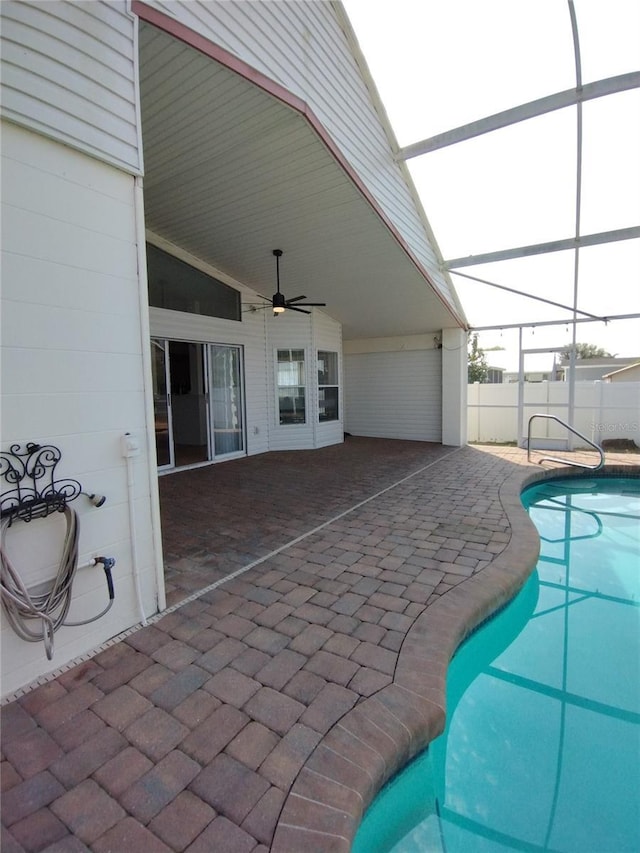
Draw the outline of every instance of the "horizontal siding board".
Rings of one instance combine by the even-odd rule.
[[[72,309],[22,302],[4,301],[3,306],[3,347],[33,348],[46,360],[46,353],[55,350],[61,355],[66,351],[86,353],[95,352],[104,352],[124,354],[140,353],[140,336],[138,319],[130,308],[129,314],[133,316],[119,318],[117,331],[106,324],[104,317],[95,311],[89,311],[79,307]]]
[[[122,245],[125,241],[119,241],[94,231],[20,209],[15,207],[8,222],[3,223],[3,235],[7,245],[11,246],[13,252],[45,260],[61,265],[66,265],[99,273],[113,268],[114,253],[126,263],[129,269],[135,269],[136,250],[133,243]]]
[[[131,185],[131,177],[125,174],[115,174],[111,165],[101,163],[93,158],[79,157],[77,151],[65,145],[59,145],[52,149],[49,139],[37,133],[24,133],[12,123],[2,122],[3,150],[3,168],[13,168],[13,163],[22,163],[37,171],[63,177],[66,182],[77,184],[82,187],[88,187],[98,194],[121,201],[123,194]],[[14,145],[10,140],[19,135],[19,144]],[[56,153],[52,159],[52,150]],[[6,139],[11,142],[5,144]]]
[[[11,121],[82,150],[91,155],[119,165],[130,165],[131,143],[113,137],[110,132],[91,126],[69,114],[61,120],[59,108],[48,103],[34,98],[28,93],[24,94],[20,81],[13,88],[9,81],[11,69],[4,69],[3,74],[4,105],[2,115]]]
[[[174,15],[193,29],[209,36],[215,35],[214,41],[240,57],[250,65],[262,71],[267,67],[272,71],[268,76],[280,82],[289,79],[292,67],[303,70],[305,58],[300,46],[304,32],[304,26],[299,13],[300,3],[295,2],[277,3],[277,10],[270,9],[267,4],[222,3],[196,2],[183,5],[172,3],[170,7]],[[273,20],[275,10],[278,22]]]
[[[89,80],[79,71],[71,70],[44,56],[36,55],[32,57],[29,69],[25,69],[18,64],[19,49],[12,50],[10,44],[8,49],[3,48],[3,85],[6,91],[28,91],[30,97],[37,104],[47,105],[59,112],[59,101],[65,101],[65,121],[76,128],[83,122],[93,129],[93,136],[97,137],[99,128],[103,134],[115,135],[130,145],[136,144],[135,108],[127,99],[109,92],[100,83]]]
[[[26,393],[38,395],[52,393],[91,393],[97,384],[106,392],[142,392],[142,378],[137,370],[139,355],[104,353],[87,350],[60,350],[55,353],[56,369],[54,375],[46,368],[51,358],[51,349],[47,348],[35,353],[31,350],[14,346],[3,355],[3,371],[11,375],[13,382]]]
[[[137,114],[134,43],[134,19],[128,14],[125,1],[111,2],[74,3],[55,0],[48,2],[25,2],[6,0],[1,4],[3,47],[2,61],[3,91],[3,116],[136,174],[141,170],[141,153],[138,149],[139,132]]]
[[[13,160],[10,167],[3,169],[2,180],[3,193],[11,193],[13,198],[18,198],[19,187],[19,206],[26,211],[34,211],[53,220],[65,222],[91,230],[106,236],[121,240],[130,238],[133,221],[133,210],[131,200],[125,201],[96,193],[95,188],[72,182],[66,181],[64,195],[57,193],[60,178],[52,172]],[[87,216],[87,207],[91,209],[91,217]]]
[[[346,412],[345,429],[355,435],[430,441],[441,441],[441,359],[438,350],[404,352],[385,352],[345,355],[345,384]]]
[[[118,61],[122,63],[120,67],[124,73],[131,61],[130,41],[132,19],[127,16],[124,2],[62,2],[58,0],[28,0],[2,0],[2,16],[5,26],[3,36],[11,38],[14,22],[37,32],[40,43],[47,44],[49,39],[55,39],[67,46],[72,45],[74,53],[83,54],[108,68],[117,69]]]
[[[30,51],[30,69],[41,76],[56,70],[63,87],[72,90],[77,87],[85,94],[96,90],[98,85],[90,73],[92,64],[99,70],[102,86],[101,96],[106,91],[130,102],[130,87],[128,80],[131,58],[107,47],[103,49],[100,59],[96,59],[95,40],[88,38],[84,33],[51,16],[41,23],[48,28],[43,32],[39,27],[37,33],[38,49]],[[2,61],[18,66],[26,45],[35,40],[34,27],[20,22],[14,19],[8,33],[4,31]],[[75,54],[68,49],[70,40],[76,49]],[[74,66],[69,63],[73,59],[79,59],[79,66]]]
[[[130,294],[135,286],[133,281],[103,273],[94,273],[97,286],[90,307],[81,307],[86,296],[87,280],[86,272],[82,268],[59,264],[54,265],[56,274],[52,274],[52,264],[46,260],[13,254],[5,251],[2,262],[2,296],[6,302],[21,302],[25,304],[61,308],[76,312],[80,322],[84,321],[84,315],[94,316],[102,322],[101,339],[112,321],[118,323],[131,314]],[[30,287],[23,286],[25,281],[30,281]]]
[[[13,394],[8,388],[3,393],[3,444],[15,441],[31,441],[35,425],[44,433],[49,441],[56,440],[63,436],[73,437],[88,433],[100,434],[117,431],[145,430],[145,423],[141,395],[138,391],[125,393],[121,391],[105,392],[100,391],[62,394],[58,393],[32,394],[18,390]],[[2,385],[7,386],[6,374]],[[52,363],[51,370],[56,368]]]

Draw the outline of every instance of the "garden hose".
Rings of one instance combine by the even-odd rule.
[[[96,557],[94,563],[102,563],[106,575],[110,601],[100,613],[83,621],[65,622],[71,604],[72,586],[78,565],[79,520],[74,510],[65,505],[63,513],[67,522],[62,554],[56,576],[50,581],[41,582],[28,590],[8,556],[5,546],[6,533],[14,518],[10,516],[2,519],[0,530],[0,592],[3,607],[12,628],[19,637],[29,642],[43,642],[48,660],[53,658],[54,634],[61,625],[78,626],[95,621],[107,612],[113,604],[114,594],[111,572],[115,559],[108,557]],[[39,631],[28,623],[40,621]]]

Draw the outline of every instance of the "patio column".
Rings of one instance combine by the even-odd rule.
[[[467,334],[463,329],[457,328],[442,329],[442,444],[452,446],[464,446],[467,442]]]

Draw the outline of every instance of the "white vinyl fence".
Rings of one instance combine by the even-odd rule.
[[[468,442],[517,442],[521,447],[526,436],[529,418],[536,413],[554,415],[568,423],[569,382],[524,383],[524,436],[518,436],[518,383],[486,384],[475,383],[468,386]],[[575,400],[573,428],[599,445],[605,439],[631,439],[640,447],[640,382],[626,382],[610,383],[598,381],[575,382]],[[567,430],[553,421],[541,420],[533,422],[532,447],[566,447]],[[576,438],[573,446],[581,447],[580,439]]]

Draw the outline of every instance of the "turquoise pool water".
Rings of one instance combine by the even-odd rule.
[[[615,853],[640,852],[640,479],[595,477],[545,481],[524,491],[522,498],[541,536],[541,554],[536,570],[517,597],[462,645],[450,665],[447,687],[448,724],[445,732],[384,787],[369,809],[354,842],[352,853],[502,853],[510,851],[577,853]]]

